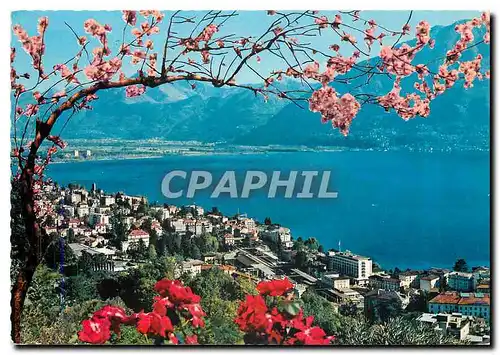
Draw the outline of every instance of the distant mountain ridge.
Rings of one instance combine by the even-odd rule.
[[[272,98],[266,103],[247,89],[217,88],[198,82],[194,91],[188,82],[179,82],[148,90],[142,96],[130,99],[125,97],[124,90],[107,90],[98,93],[99,99],[93,103],[93,110],[81,112],[73,117],[64,130],[64,138],[111,138],[134,139],[161,138],[167,140],[195,140],[203,142],[225,142],[243,145],[267,145],[274,144],[289,145],[326,146],[357,149],[385,149],[399,147],[445,149],[489,149],[490,112],[490,81],[476,81],[472,89],[466,90],[459,83],[431,103],[431,114],[427,119],[417,118],[406,122],[393,113],[387,113],[380,107],[366,104],[352,123],[350,136],[344,137],[329,125],[320,123],[320,115],[298,107],[289,101]],[[436,39],[436,47],[432,50],[427,48],[418,54],[415,62],[426,63],[444,55],[446,51],[458,38],[453,25],[432,27],[432,37]],[[385,76],[375,76],[363,90],[384,94],[391,90],[392,84]],[[483,63],[489,65],[491,47],[481,44],[469,50],[464,58],[469,59],[480,53],[484,56]],[[289,79],[281,83],[288,89],[300,87],[300,83]],[[436,68],[439,62],[432,62],[429,66]],[[412,89],[404,81],[403,89]],[[346,92],[345,88],[338,86],[339,92]],[[353,82],[351,86],[357,86],[358,82]],[[376,57],[368,62],[378,61]]]

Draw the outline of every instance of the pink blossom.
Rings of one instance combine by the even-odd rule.
[[[39,34],[42,36],[43,36],[48,26],[49,22],[48,17],[40,17],[38,21],[38,25],[37,29]]]
[[[327,61],[327,66],[330,67],[336,72],[340,74],[344,74],[351,70],[351,69],[355,63],[356,56],[355,58],[354,54],[352,57],[344,57],[339,54],[337,54],[337,56],[329,58],[328,63]]]
[[[208,64],[210,61],[210,54],[208,50],[202,50],[201,53],[202,59],[204,64]]]
[[[399,48],[393,48],[386,46],[382,47],[379,55],[383,62],[382,67],[386,69],[390,73],[395,74],[399,76],[407,76],[413,73],[415,69],[411,63],[414,58],[417,51],[413,48],[407,45],[408,44],[404,44]]]
[[[426,117],[430,114],[430,98],[425,98],[423,99],[418,95],[414,93],[409,94],[404,97],[400,95],[401,88],[399,79],[397,79],[394,84],[393,89],[387,94],[378,98],[379,104],[387,110],[391,109],[391,108],[395,110],[397,114],[405,120],[408,120],[417,116]]]
[[[58,70],[60,73],[62,78],[65,78],[68,82],[69,83],[74,83],[79,84],[79,82],[78,80],[68,67],[64,64],[56,64],[53,69],[57,72]]]
[[[328,86],[324,86],[313,93],[309,101],[310,105],[310,110],[313,112],[320,112],[322,116],[322,121],[326,122],[330,121],[335,128],[339,128],[340,132],[344,135],[348,134],[350,125],[353,119],[357,114],[360,108],[359,102],[350,94],[345,94],[339,98],[335,90]]]
[[[365,36],[364,39],[369,49],[371,46],[375,40],[376,39],[375,34],[375,29],[374,27],[370,27],[364,31]]]
[[[218,33],[218,26],[214,24],[209,24],[211,25],[206,26],[196,39],[195,40],[208,42],[217,31]]]
[[[356,38],[352,35],[345,32],[343,32],[343,34],[341,38],[341,41],[346,41],[352,43],[350,44],[354,44],[357,43]]]
[[[334,44],[329,47],[329,48],[334,51],[338,52],[340,48],[338,44]]]
[[[146,57],[146,53],[143,51],[139,50],[135,50],[132,54],[132,64],[136,64],[142,62]]]
[[[428,22],[426,21],[421,21],[416,27],[417,32],[416,37],[419,44],[426,44],[429,42],[430,38],[430,26]]]
[[[326,28],[328,25],[328,18],[325,16],[321,16],[320,18],[316,18],[315,21],[316,24],[319,25],[319,28]]]
[[[116,57],[106,62],[106,61],[96,64],[92,64],[86,67],[84,70],[85,75],[90,79],[95,80],[106,81],[110,80],[113,76],[115,74],[121,69],[122,63],[119,58]]]
[[[319,71],[319,64],[318,62],[314,62],[314,63],[307,65],[304,69],[303,73],[304,77],[309,78],[314,78],[318,75]]]
[[[39,110],[39,105],[27,104],[26,109],[25,109],[23,114],[28,117],[29,117],[33,116],[37,114]]]
[[[43,42],[43,36],[41,35],[29,37],[28,33],[19,25],[15,25],[13,28],[14,35],[18,37],[19,40],[22,44],[23,49],[31,56],[32,60],[32,66],[41,73],[43,73],[43,70],[41,58],[45,51],[45,46]],[[48,25],[48,21],[41,20],[42,24],[46,27]]]
[[[278,36],[283,33],[283,29],[280,27],[278,26],[276,27],[272,30],[276,37],[277,36]]]
[[[136,11],[127,10],[123,10],[122,12],[123,14],[122,18],[124,22],[130,25],[135,26],[137,18],[136,17]]]
[[[156,22],[160,22],[163,20],[164,16],[165,15],[161,12],[157,10],[140,10],[139,13],[146,18],[150,17],[149,16],[153,17],[156,21]]]
[[[464,87],[467,88],[473,87],[473,81],[480,75],[479,70],[480,72],[482,56],[479,54],[474,60],[461,62],[459,66],[459,72],[463,74],[465,80]]]
[[[342,19],[340,15],[338,14],[336,14],[334,20],[333,24],[332,22],[332,27],[335,28],[339,28],[340,24],[342,24]]]

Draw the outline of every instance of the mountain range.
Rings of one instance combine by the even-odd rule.
[[[465,89],[459,83],[431,103],[431,114],[427,119],[417,118],[406,122],[393,113],[389,113],[375,105],[364,105],[353,122],[349,136],[345,137],[329,125],[321,123],[319,114],[310,112],[306,106],[303,110],[290,101],[273,98],[266,102],[248,90],[229,88],[215,88],[207,84],[197,83],[194,90],[188,82],[179,82],[148,90],[140,97],[126,99],[124,90],[106,90],[98,93],[99,99],[93,103],[93,110],[79,113],[70,120],[64,131],[64,138],[109,138],[138,139],[159,138],[167,140],[194,140],[204,142],[224,142],[241,145],[296,145],[319,146],[359,149],[384,149],[406,147],[413,149],[489,149],[490,121],[490,81],[476,81],[473,88]],[[434,59],[443,56],[459,37],[453,25],[432,27],[431,36],[436,39],[435,49],[424,48],[417,56],[415,63],[429,63],[430,69],[436,69],[440,62]],[[392,84],[386,76],[375,75],[369,84],[359,89],[382,95],[391,90]],[[463,59],[471,59],[480,52],[483,56],[483,66],[489,66],[491,48],[483,43],[470,49]],[[300,88],[302,84],[291,79],[285,79],[280,84],[280,89]],[[403,91],[411,89],[407,80],[403,85]],[[355,87],[362,82],[356,80],[349,84]],[[345,87],[335,86],[341,93],[346,91]],[[482,33],[476,31],[476,40],[482,37]],[[378,58],[371,58],[368,63],[373,64]]]

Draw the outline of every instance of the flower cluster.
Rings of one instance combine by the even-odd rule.
[[[427,45],[432,49],[434,45],[434,40],[430,38],[430,25],[425,21],[421,21],[416,27],[416,43],[414,47],[404,44],[397,48],[387,47],[382,47],[380,54],[383,63],[380,69],[396,76],[392,90],[385,95],[378,97],[378,103],[387,110],[394,109],[399,116],[406,120],[417,116],[426,117],[430,114],[430,102],[455,84],[463,76],[465,89],[472,87],[475,79],[489,78],[489,72],[480,73],[482,57],[479,53],[474,60],[459,62],[462,54],[474,40],[473,28],[486,27],[486,34],[483,39],[485,43],[489,43],[490,17],[488,13],[483,13],[481,17],[456,25],[455,31],[460,34],[460,38],[446,54],[444,62],[440,65],[437,73],[432,73],[432,82],[427,83],[426,78],[431,72],[425,64],[412,64],[415,55]],[[401,95],[401,79],[409,76],[416,72],[419,80],[413,85],[417,91]]]
[[[145,86],[141,85],[134,85],[130,86],[127,86],[125,92],[126,90],[126,97],[133,97],[142,95],[145,91]]]
[[[250,344],[298,345],[321,345],[330,344],[333,339],[332,335],[328,337],[322,328],[313,325],[313,317],[304,318],[299,302],[293,299],[293,284],[286,278],[282,280],[262,281],[257,286],[260,295],[248,295],[240,304],[235,322],[245,334],[245,343]],[[266,297],[269,303],[266,303]]]
[[[49,22],[47,17],[42,17],[38,20],[38,24],[37,28],[39,35],[33,36],[30,37],[23,27],[19,25],[15,25],[13,28],[14,35],[17,36],[22,45],[23,49],[31,56],[32,60],[32,64],[33,68],[37,70],[41,74],[43,74],[42,57],[45,51],[44,36],[46,30]],[[11,55],[11,62],[13,59]]]
[[[173,344],[179,344],[180,340],[175,331],[180,330],[184,344],[197,344],[197,335],[185,332],[189,324],[192,329],[204,327],[205,323],[203,319],[206,315],[200,304],[200,297],[192,292],[190,288],[185,286],[178,280],[163,279],[157,282],[154,288],[159,294],[154,300],[152,312],[144,312],[134,313],[128,316],[122,308],[108,305],[95,312],[91,318],[82,322],[82,330],[78,333],[80,341],[95,344],[103,344],[110,340],[113,332],[119,337],[121,325],[134,325],[139,333],[164,341],[166,340]]]
[[[387,94],[378,98],[379,104],[387,110],[391,108],[395,110],[404,120],[408,120],[417,116],[426,117],[430,114],[430,98],[423,98],[419,95],[415,93],[408,94],[404,97],[400,95],[401,89],[400,80],[396,80],[391,91]],[[421,89],[425,91],[425,87]],[[416,88],[420,89],[420,87]]]
[[[332,87],[324,86],[313,93],[309,101],[309,107],[312,112],[317,112],[321,113],[323,123],[330,121],[334,127],[339,129],[342,134],[347,135],[352,121],[357,114],[361,106],[354,96],[348,93],[340,97],[338,96],[336,91]]]

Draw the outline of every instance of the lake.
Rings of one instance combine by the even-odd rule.
[[[145,159],[75,162],[50,165],[46,174],[61,184],[78,183],[90,188],[92,183],[108,192],[122,191],[131,195],[144,195],[150,200],[180,205],[194,202],[208,210],[215,205],[225,214],[245,213],[261,221],[266,217],[291,229],[293,237],[315,237],[327,248],[337,248],[340,240],[342,250],[348,249],[355,253],[369,256],[386,268],[405,268],[451,267],[457,258],[465,258],[470,266],[490,264],[490,179],[489,152],[471,151],[459,152],[357,151],[334,152],[301,152],[253,154],[180,156]],[[241,183],[247,170],[272,171],[280,170],[285,177],[290,170],[331,171],[329,190],[339,192],[336,199],[313,199],[285,198],[281,192],[273,199],[267,198],[267,190],[259,190],[246,199],[230,198],[224,194],[213,200],[208,190],[197,194],[194,199],[180,198],[167,200],[161,193],[161,182],[166,173],[173,170],[206,170],[219,177],[228,169],[236,172],[237,181]],[[182,181],[178,179],[172,181],[173,190],[179,189]]]

